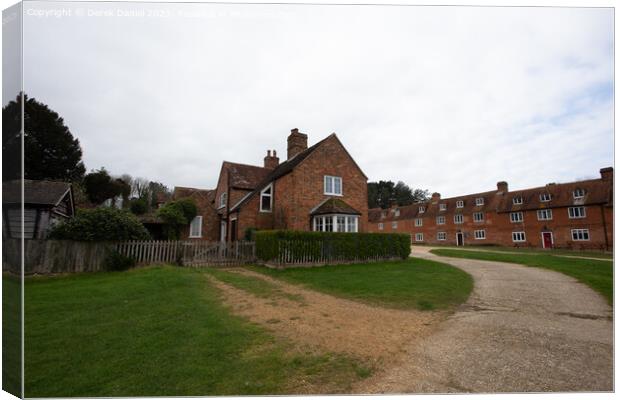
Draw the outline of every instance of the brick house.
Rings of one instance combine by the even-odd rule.
[[[212,209],[204,205],[199,205],[199,219],[195,219],[189,229],[204,232],[202,239],[232,241],[244,238],[248,230],[278,229],[352,232],[365,231],[368,219],[367,192],[367,177],[334,133],[308,148],[308,136],[293,128],[287,139],[287,159],[281,163],[275,150],[266,152],[263,166],[257,166],[223,161],[216,188],[208,195],[213,197]]]
[[[434,193],[429,201],[401,207],[394,205],[389,209],[369,209],[369,232],[402,232],[411,234],[412,243],[458,245],[494,245],[550,248],[554,247],[584,249],[613,249],[613,168],[602,168],[599,179],[557,184],[553,183],[546,186],[514,191],[509,191],[507,182],[498,182],[496,190],[444,199],[438,193]]]
[[[172,196],[172,200],[177,200],[187,198],[192,199],[195,203],[197,207],[197,215],[188,227],[180,231],[180,240],[194,240],[192,239],[203,240],[216,241],[218,237],[217,222],[218,224],[218,215],[215,208],[215,191],[211,190],[185,187],[175,187]]]

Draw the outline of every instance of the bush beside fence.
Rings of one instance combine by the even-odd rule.
[[[410,253],[410,234],[353,233],[311,232],[289,231],[260,231],[255,233],[256,253],[258,260],[269,265],[281,266],[292,265],[322,265],[330,263],[342,263],[376,261],[390,259],[406,259]]]

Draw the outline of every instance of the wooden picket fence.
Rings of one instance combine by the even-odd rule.
[[[197,267],[208,266],[232,266],[255,262],[255,243],[243,241],[231,242],[187,241],[129,241],[116,243],[116,250],[123,255],[131,257],[139,264],[178,263],[185,266]]]

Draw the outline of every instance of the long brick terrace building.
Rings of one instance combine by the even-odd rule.
[[[496,190],[444,199],[437,193],[433,193],[432,198],[425,202],[404,206],[393,205],[390,209],[370,209],[368,230],[372,232],[396,232],[411,233],[412,243],[424,244],[469,245],[497,245],[523,247],[589,249],[613,249],[613,167],[600,169],[601,178],[568,183],[552,183],[545,186],[521,190],[509,191],[507,182],[498,182]]]

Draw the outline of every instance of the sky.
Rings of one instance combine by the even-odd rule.
[[[512,190],[599,176],[601,167],[613,166],[613,10],[609,8],[441,7],[104,3],[79,3],[29,2],[24,5],[24,85],[26,93],[56,110],[82,145],[87,170],[104,167],[113,174],[128,174],[162,182],[168,186],[215,187],[222,160],[261,165],[268,149],[275,149],[284,161],[287,137],[293,127],[309,135],[309,146],[335,132],[371,181],[394,180],[447,197],[495,189],[497,181],[506,180]]]

